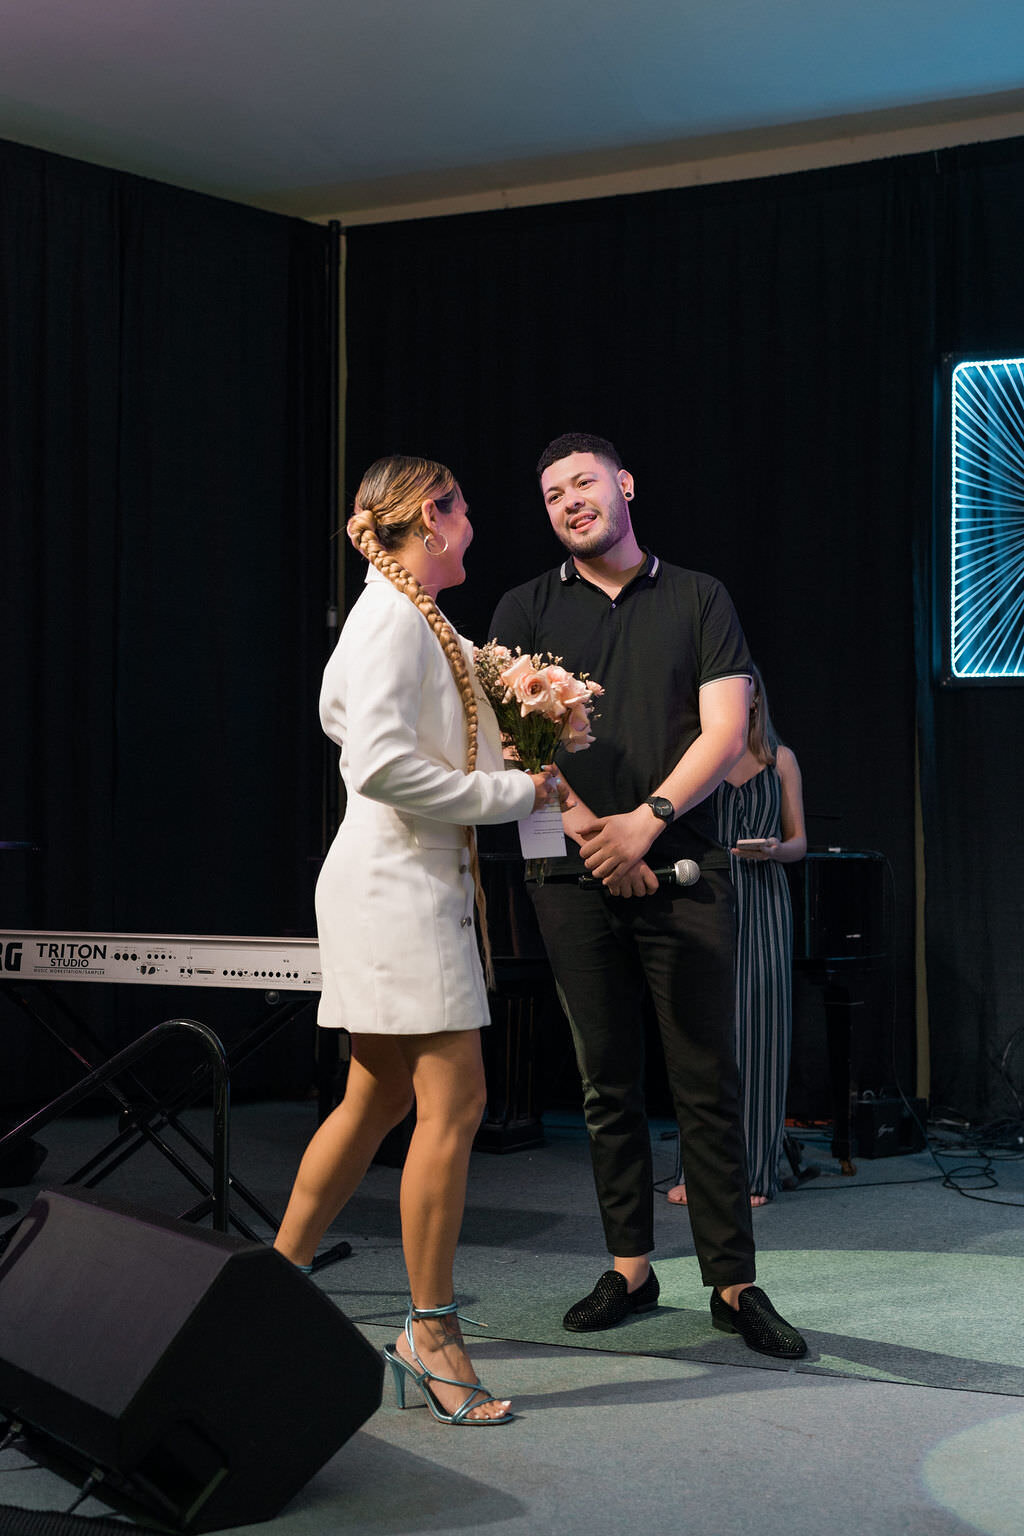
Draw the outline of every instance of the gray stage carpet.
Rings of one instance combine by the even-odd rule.
[[[934,1163],[920,1154],[860,1164],[856,1178],[842,1178],[823,1147],[807,1147],[822,1176],[755,1213],[762,1284],[812,1344],[808,1360],[783,1367],[710,1328],[684,1211],[659,1201],[657,1267],[663,1287],[659,1311],[599,1335],[565,1335],[560,1316],[605,1267],[582,1127],[570,1117],[549,1117],[544,1148],[502,1156],[476,1154],[459,1261],[457,1289],[468,1313],[491,1323],[473,1354],[485,1382],[514,1397],[517,1419],[507,1430],[460,1434],[433,1424],[426,1412],[397,1413],[388,1382],[382,1408],[276,1518],[237,1535],[307,1536],[501,1531],[502,1536],[620,1536],[624,1526],[686,1531],[688,1536],[864,1536],[1018,1536],[1024,1487],[1020,1448],[1024,1354],[1019,1321],[1024,1268],[1024,1170],[1018,1161],[997,1164],[998,1185],[969,1200],[943,1188]],[[397,1206],[398,1170],[375,1166],[337,1228],[353,1255],[320,1271],[317,1281],[378,1346],[398,1332],[405,1305]],[[312,1104],[239,1106],[232,1115],[232,1171],[273,1210],[280,1212],[301,1150],[316,1121]],[[192,1203],[193,1194],[164,1159],[147,1149],[102,1183],[101,1192],[177,1214]],[[17,1523],[19,1505],[42,1511],[68,1508],[68,1487],[11,1449],[0,1455],[0,1509]],[[110,1135],[112,1121],[91,1118],[48,1126],[40,1186],[57,1186]],[[671,1178],[675,1149],[655,1126],[657,1173]],[[31,1187],[4,1192],[25,1209],[35,1190]],[[205,1138],[210,1116],[194,1112],[188,1123]],[[108,1513],[95,1496],[81,1508],[82,1517]]]
[[[856,1177],[842,1177],[823,1136],[807,1139],[805,1157],[822,1168],[819,1177],[754,1212],[760,1281],[780,1311],[804,1332],[812,1349],[798,1371],[1024,1396],[1024,1331],[1020,1326],[1020,1298],[1024,1291],[1024,1163],[1015,1159],[994,1165],[999,1185],[967,1198],[943,1187],[938,1167],[926,1152],[858,1163]],[[713,1331],[693,1251],[687,1213],[657,1197],[657,1272],[663,1289],[658,1310],[596,1335],[568,1335],[560,1326],[565,1307],[587,1292],[606,1263],[591,1184],[586,1140],[578,1117],[547,1116],[545,1147],[509,1154],[474,1153],[457,1275],[458,1292],[469,1315],[487,1322],[489,1338],[781,1371],[792,1368],[750,1352],[739,1339]],[[360,1326],[398,1329],[406,1304],[397,1205],[399,1170],[376,1165],[332,1234],[352,1242],[353,1256],[319,1271],[317,1281]],[[311,1103],[238,1106],[232,1116],[231,1170],[274,1211],[282,1211],[295,1166],[316,1119]],[[174,1211],[192,1204],[188,1189],[166,1161],[147,1148],[106,1180],[100,1190]],[[56,1183],[110,1131],[106,1120],[93,1118],[54,1124],[44,1133],[51,1153],[39,1176],[40,1184]],[[670,1182],[676,1156],[668,1122],[653,1126],[656,1177]],[[194,1110],[187,1119],[199,1135],[208,1135],[208,1117]],[[7,1192],[24,1203],[31,1190]],[[242,1202],[235,1201],[240,1214],[254,1220]],[[945,1157],[947,1170],[965,1159]]]
[[[975,1200],[944,1188],[934,1161],[925,1153],[858,1163],[855,1177],[843,1177],[822,1142],[808,1145],[805,1156],[823,1169],[818,1178],[754,1211],[760,1281],[780,1311],[806,1334],[811,1352],[796,1370],[1024,1396],[1024,1331],[1020,1327],[1020,1298],[1024,1291],[1024,1163],[998,1164],[999,1186]],[[751,1353],[740,1340],[713,1330],[684,1211],[658,1198],[656,1268],[662,1288],[659,1309],[601,1333],[569,1336],[560,1325],[565,1308],[588,1290],[606,1263],[594,1206],[585,1138],[580,1125],[564,1117],[548,1124],[545,1148],[515,1154],[475,1156],[457,1280],[469,1312],[486,1320],[490,1337],[785,1371],[792,1367]],[[405,1304],[395,1205],[398,1171],[374,1167],[359,1198],[337,1227],[355,1245],[353,1258],[320,1272],[320,1282],[360,1324],[398,1323]],[[656,1175],[671,1178],[675,1147],[655,1128]],[[947,1169],[964,1160],[944,1158]]]

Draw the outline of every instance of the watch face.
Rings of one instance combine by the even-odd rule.
[[[675,811],[671,801],[665,797],[657,796],[651,796],[646,802],[658,818],[667,821],[672,821],[675,815]]]

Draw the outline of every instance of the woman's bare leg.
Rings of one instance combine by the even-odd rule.
[[[409,1063],[417,1104],[417,1123],[406,1157],[401,1186],[403,1247],[414,1308],[431,1309],[451,1303],[454,1293],[453,1264],[463,1217],[470,1152],[485,1107],[486,1093],[478,1030],[405,1038],[401,1041]],[[467,1354],[456,1317],[413,1322],[413,1334],[417,1355],[427,1368],[459,1381],[474,1382],[478,1379]],[[434,1383],[430,1389],[446,1411],[454,1411],[467,1398],[464,1390]],[[488,1402],[471,1410],[468,1418],[501,1417],[507,1409],[507,1402]],[[404,1335],[398,1342],[399,1353],[409,1355]]]
[[[304,1154],[274,1246],[295,1264],[311,1264],[322,1236],[358,1186],[385,1134],[404,1118],[412,1104],[413,1092],[411,1071],[400,1041],[393,1037],[362,1035],[352,1037],[352,1055],[344,1098],[315,1133]]]

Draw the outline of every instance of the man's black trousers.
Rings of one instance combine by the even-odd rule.
[[[643,991],[649,988],[664,1050],[669,1085],[681,1135],[689,1215],[704,1284],[723,1287],[756,1279],[734,1031],[735,898],[728,872],[711,870],[692,887],[670,887],[643,898],[612,898],[601,889],[562,881],[530,882],[530,889],[552,967],[568,1013],[584,1088],[584,1106],[595,1180],[608,1249],[616,1257],[637,1257],[654,1249],[652,1158],[643,1089],[645,1065]]]

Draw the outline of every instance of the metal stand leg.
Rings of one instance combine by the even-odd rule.
[[[226,1198],[217,1195],[217,1147],[212,1151],[177,1118],[209,1089],[212,1062],[195,1070],[189,1082],[164,1104],[128,1069],[138,1058],[130,1045],[99,1070],[15,988],[10,988],[7,995],[88,1072],[85,1080],[53,1103],[71,1106],[96,1087],[103,1087],[118,1105],[128,1124],[66,1181],[93,1188],[147,1143],[161,1153],[202,1198],[180,1216],[182,1220],[200,1221],[223,1205],[227,1212]],[[217,1042],[228,1075],[311,1003],[309,997],[290,997],[229,1053]],[[224,1169],[224,1184],[275,1233],[281,1223],[244,1183]],[[212,1188],[159,1133],[169,1126],[215,1172]],[[98,1051],[101,1045],[64,1003],[47,989],[45,993]],[[342,1240],[320,1257],[317,1267],[350,1255],[352,1246]],[[231,1226],[250,1241],[264,1240],[235,1212],[227,1213]],[[29,1136],[35,1123],[47,1123],[34,1116],[0,1141],[0,1149],[10,1141]],[[112,1079],[123,1075],[137,1098],[131,1098]],[[51,1119],[64,1112],[50,1105],[38,1113]],[[190,1021],[175,1021],[207,1033],[218,1040],[206,1026]],[[152,1030],[135,1043],[140,1046],[156,1032]]]
[[[34,1131],[65,1113],[90,1094],[95,1088],[107,1086],[111,1080],[146,1055],[172,1033],[191,1032],[198,1035],[206,1050],[214,1079],[214,1125],[212,1165],[213,1177],[212,1203],[213,1223],[217,1230],[227,1233],[229,1220],[228,1198],[229,1080],[227,1057],[220,1040],[208,1027],[194,1020],[178,1019],[161,1023],[113,1057],[103,1066],[92,1071],[79,1083],[42,1108],[0,1140],[0,1151],[20,1138],[31,1137]]]
[[[114,1073],[97,1067],[82,1053],[16,989],[9,989],[8,996],[59,1044],[87,1072],[85,1083],[104,1088],[131,1124],[64,1181],[94,1187],[147,1143],[160,1152],[195,1190],[204,1196],[204,1203],[193,1212],[184,1212],[181,1219],[192,1220],[209,1214],[215,1204],[209,1183],[201,1177],[159,1133],[168,1125],[212,1167],[217,1157],[191,1131],[177,1120],[175,1112],[166,1108],[129,1068],[135,1059],[130,1047],[113,1057],[106,1067],[117,1064]],[[210,1076],[209,1066],[193,1075],[191,1097],[184,1095],[178,1108],[186,1107],[207,1090]],[[46,989],[44,993],[99,1051],[99,1042],[58,997]],[[230,1216],[231,1224],[245,1237],[258,1242],[258,1236],[235,1215]],[[11,1131],[11,1141],[29,1137],[32,1120]],[[238,1180],[230,1180],[237,1193],[251,1205],[252,1200]],[[114,1079],[119,1076],[126,1080],[137,1099],[130,1098]],[[274,1218],[262,1208],[257,1212],[275,1226]],[[68,1094],[80,1096],[81,1083]],[[56,1119],[47,1106],[41,1113]],[[225,1068],[230,1075],[230,1064],[225,1054]],[[63,1103],[69,1096],[65,1095],[53,1103]],[[195,1028],[206,1031],[208,1026],[196,1024]]]

